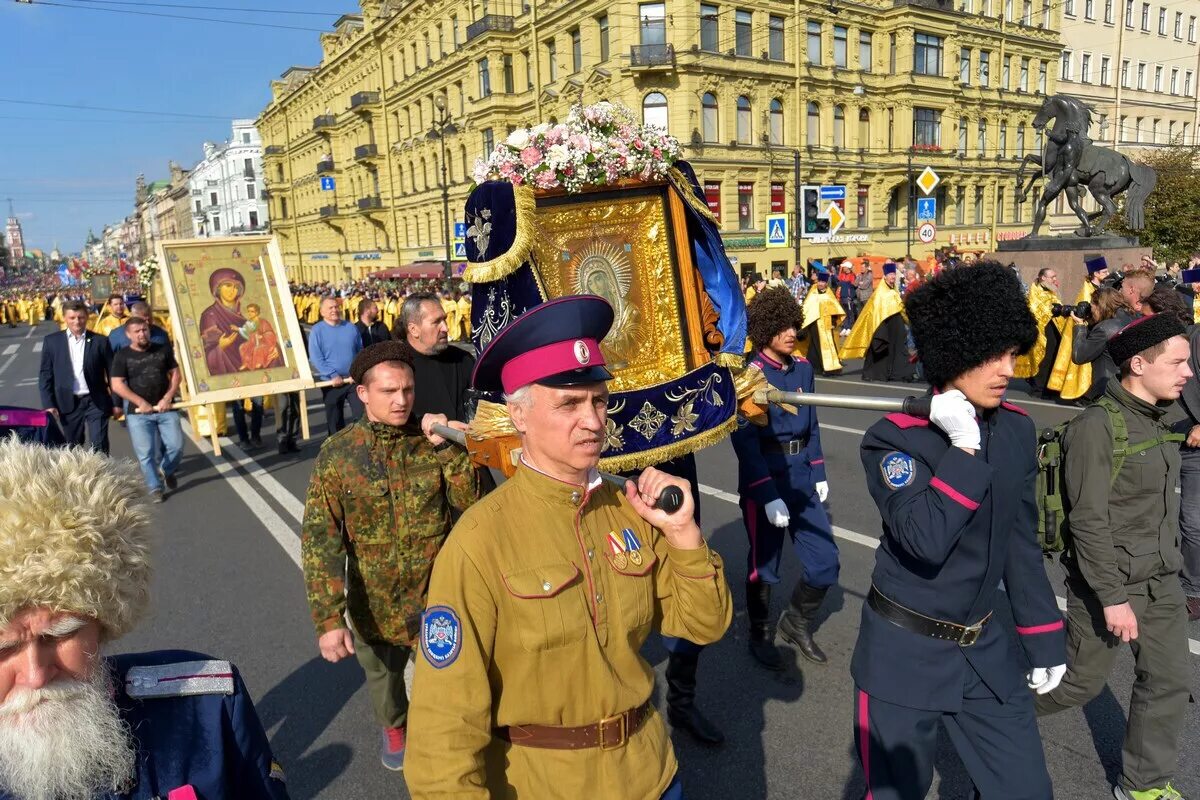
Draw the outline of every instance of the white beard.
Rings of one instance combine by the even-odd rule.
[[[40,689],[14,689],[0,707],[0,787],[21,800],[88,800],[106,792],[119,793],[133,784],[136,750],[132,737],[111,696],[109,671],[102,665],[88,681],[58,680]]]

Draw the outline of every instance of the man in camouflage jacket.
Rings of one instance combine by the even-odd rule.
[[[465,450],[433,434],[427,437],[408,421],[414,392],[410,348],[402,342],[382,342],[360,351],[350,370],[366,412],[358,421],[328,438],[321,447],[308,489],[302,535],[302,555],[307,594],[322,656],[333,663],[353,653],[364,669],[376,717],[383,727],[381,759],[388,769],[402,770],[408,702],[403,674],[419,629],[433,563],[451,528],[451,506],[464,510],[480,496],[477,480]],[[427,415],[427,421],[448,424],[444,416]]]

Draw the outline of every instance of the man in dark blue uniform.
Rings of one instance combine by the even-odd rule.
[[[1033,345],[1038,331],[1015,276],[1000,264],[990,263],[948,270],[913,291],[906,304],[914,338],[934,391],[929,419],[892,413],[868,430],[860,450],[868,487],[882,515],[883,533],[854,656],[856,746],[871,800],[924,800],[932,779],[938,722],[942,723],[984,800],[1051,800],[1052,791],[1035,718],[1031,689],[1041,694],[1053,690],[1066,670],[1063,622],[1044,571],[1035,534],[1035,426],[1023,411],[1003,400],[1017,355]],[[1032,670],[1023,675],[1023,659],[993,611],[1002,580],[1008,594],[1019,639]]]
[[[830,522],[823,504],[829,494],[816,413],[812,406],[784,409],[771,405],[764,426],[741,420],[731,439],[738,457],[740,506],[750,541],[746,590],[750,633],[749,648],[753,656],[768,669],[781,670],[784,665],[768,620],[772,586],[780,582],[780,569],[785,531],[790,538],[804,569],[779,624],[779,633],[811,661],[825,664],[827,657],[811,636],[811,628],[826,593],[838,580],[839,560]],[[757,350],[750,363],[761,370],[772,387],[783,391],[813,392],[814,372],[810,362],[793,354],[801,324],[801,308],[788,290],[774,287],[758,294],[748,307],[748,336]]]
[[[152,518],[139,474],[130,462],[117,461],[77,448],[52,450],[9,439],[0,443],[0,507],[5,509],[5,546],[0,552],[0,800],[82,797],[112,800],[287,800],[282,769],[273,761],[268,740],[235,666],[184,650],[102,657],[101,645],[130,631],[144,610],[149,592]]]

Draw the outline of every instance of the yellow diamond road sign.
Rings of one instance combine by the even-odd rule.
[[[840,207],[837,202],[831,202],[824,215],[829,220],[830,224],[829,236],[836,235],[847,219],[845,214]]]
[[[927,166],[916,180],[917,185],[925,195],[931,194],[940,182],[940,178],[932,168]]]

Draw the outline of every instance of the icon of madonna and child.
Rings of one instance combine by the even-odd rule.
[[[260,305],[248,302],[243,311],[241,301],[246,289],[245,280],[240,272],[231,268],[221,268],[214,271],[209,279],[209,289],[215,301],[200,314],[199,327],[209,373],[213,376],[224,375],[251,370],[261,370],[284,366],[277,334],[269,321],[262,316]]]

